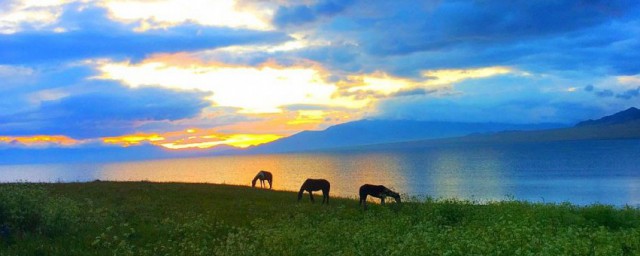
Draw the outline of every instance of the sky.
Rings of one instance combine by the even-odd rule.
[[[84,147],[88,145],[131,146],[154,145],[170,150],[207,149],[223,145],[243,148],[268,142],[306,130],[319,130],[336,124],[363,119],[390,119],[468,122],[540,123],[561,123],[568,124],[613,113],[640,104],[640,0],[619,0],[399,1],[315,0],[208,0],[0,0],[0,148]]]

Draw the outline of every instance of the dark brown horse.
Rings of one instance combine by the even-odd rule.
[[[385,198],[388,196],[394,198],[397,203],[401,202],[400,196],[398,193],[391,190],[381,185],[376,185],[366,184],[361,186],[359,190],[360,202],[361,206],[363,203],[366,210],[367,206],[366,203],[366,199],[368,195],[381,199],[381,204],[384,205],[385,203]]]
[[[322,190],[323,195],[323,199],[322,204],[327,203],[328,205],[329,201],[329,198],[330,184],[327,180],[323,179],[307,179],[302,185],[298,194],[298,200],[299,202],[302,197],[304,192],[305,191],[309,192],[309,194],[311,202],[314,202],[314,198],[312,192],[315,191]]]
[[[272,187],[272,183],[273,179],[272,173],[262,170],[258,172],[258,173],[254,178],[252,181],[252,187],[255,187],[257,179],[258,180],[260,180],[261,188],[264,187],[264,181],[266,180],[269,184],[269,189],[273,188]]]

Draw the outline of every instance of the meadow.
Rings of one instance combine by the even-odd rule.
[[[570,204],[529,203],[515,200],[484,203],[448,199],[410,198],[401,204],[391,203],[386,205],[370,204],[368,211],[361,210],[355,198],[332,198],[329,205],[320,205],[317,195],[315,204],[310,203],[306,194],[301,202],[296,202],[296,192],[276,191],[239,186],[200,184],[135,182],[96,182],[84,183],[22,184],[0,184],[0,255],[640,255],[640,208],[601,205],[577,206]]]

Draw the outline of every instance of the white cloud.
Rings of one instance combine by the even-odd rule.
[[[190,0],[187,2],[179,0],[159,0],[155,1],[137,0],[105,0],[98,4],[108,10],[111,18],[123,22],[136,22],[140,21],[141,25],[138,29],[143,31],[148,29],[162,27],[169,27],[184,23],[191,22],[203,25],[239,28],[245,28],[259,30],[270,30],[272,27],[269,21],[273,14],[273,10],[267,8],[263,9],[249,8],[251,6],[239,5],[233,0]]]
[[[27,25],[36,28],[43,28],[56,22],[62,13],[62,5],[74,1],[68,0],[24,0],[20,1],[14,1],[7,4],[6,10],[2,10],[0,13],[0,34],[9,34],[21,31],[23,26]]]
[[[197,90],[211,92],[210,100],[218,106],[233,107],[241,108],[245,113],[274,113],[281,112],[280,106],[296,104],[317,104],[356,108],[363,106],[364,102],[355,102],[347,99],[331,98],[337,87],[325,80],[323,70],[312,66],[294,66],[284,67],[273,64],[267,63],[257,67],[249,66],[234,66],[222,64],[205,64],[186,61],[185,65],[167,63],[160,60],[149,60],[139,64],[132,64],[127,62],[113,63],[103,63],[98,67],[102,74],[99,78],[117,80],[130,87],[153,86],[184,90]]]

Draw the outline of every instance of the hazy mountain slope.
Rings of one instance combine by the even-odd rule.
[[[596,120],[589,120],[578,123],[576,127],[588,126],[599,125],[605,125],[622,124],[630,122],[637,120],[640,120],[640,110],[634,107],[628,109]]]
[[[350,148],[353,149],[406,149],[446,143],[507,143],[530,142],[542,142],[572,140],[595,140],[618,139],[640,139],[640,117],[633,114],[638,109],[632,108],[594,121],[582,122],[573,127],[544,130],[528,131],[520,131],[502,132],[491,134],[478,134],[453,138],[423,140],[407,142],[381,144]],[[631,118],[628,116],[636,116]]]
[[[395,142],[461,136],[473,133],[482,133],[509,130],[524,130],[547,129],[561,127],[561,124],[535,124],[531,125],[494,123],[466,123],[396,120],[361,120],[333,126],[321,131],[305,131],[273,142],[248,149],[245,153],[270,153],[289,152],[324,149]]]

